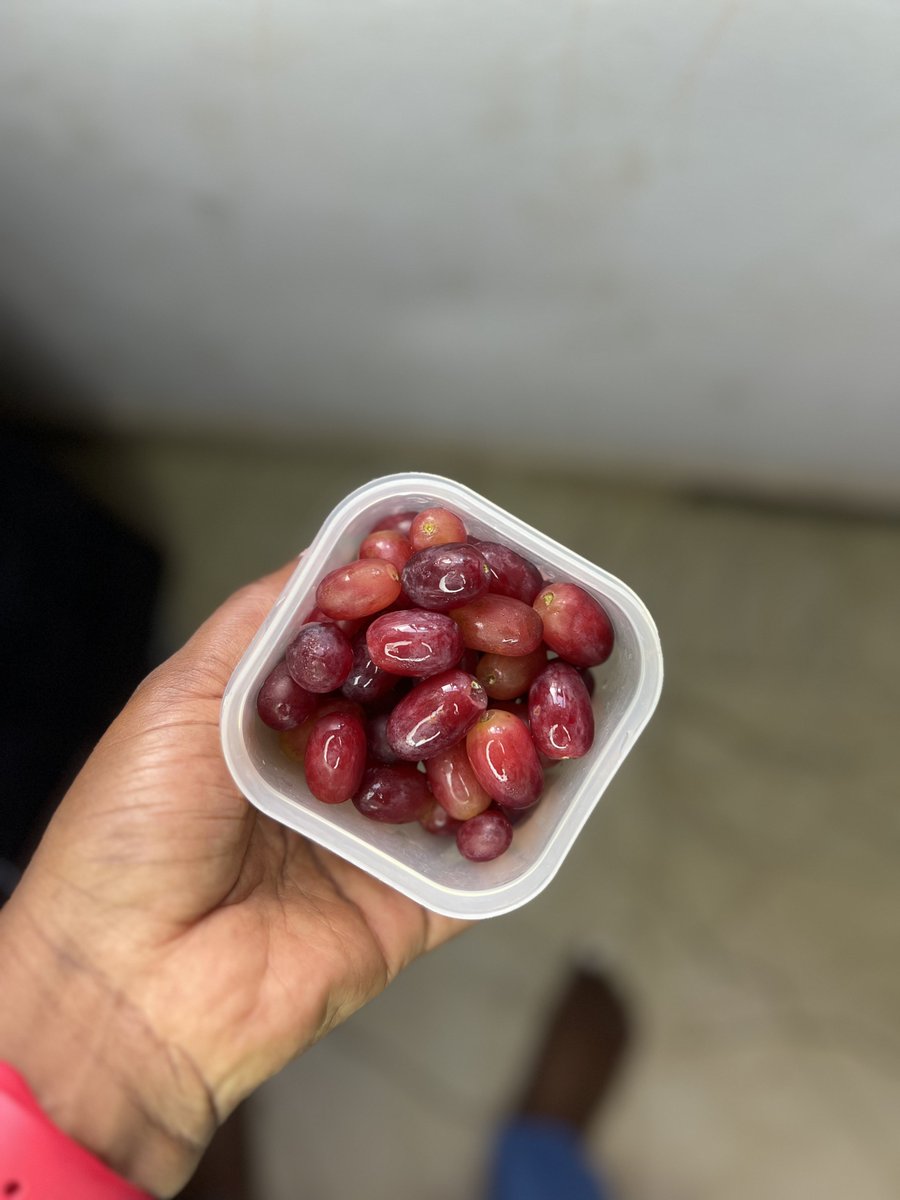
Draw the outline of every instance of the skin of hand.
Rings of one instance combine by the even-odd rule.
[[[219,714],[223,690],[238,660],[287,579],[291,566],[234,594],[181,649],[145,680],[103,737],[58,809],[18,888],[0,914],[0,960],[3,964],[0,1055],[23,1074],[50,1119],[121,1174],[156,1196],[172,1196],[187,1182],[217,1126],[252,1090],[381,991],[405,965],[462,929],[462,923],[435,915],[365,873],[259,813],[239,794],[220,751]]]

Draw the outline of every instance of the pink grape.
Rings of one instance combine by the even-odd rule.
[[[394,602],[400,594],[400,576],[392,564],[380,559],[360,559],[330,573],[318,584],[315,601],[325,614],[335,619],[358,619],[374,614]]]
[[[338,804],[350,799],[360,786],[366,762],[366,738],[362,720],[353,713],[332,712],[317,719],[314,724],[304,753],[304,767],[307,784],[314,797],[327,804]]]
[[[467,734],[466,745],[469,758],[475,774],[480,784],[491,797],[506,808],[527,808],[538,801],[543,787],[543,771],[527,726],[516,715],[497,709],[490,709],[484,713]]]
[[[279,733],[279,743],[282,750],[289,758],[302,764],[304,759],[306,746],[317,718],[336,712],[353,713],[362,719],[362,709],[359,705],[339,696],[322,698],[315,696],[320,702],[310,716],[297,727]]]
[[[455,835],[457,829],[462,822],[452,817],[438,802],[433,800],[423,814],[419,816],[419,822],[428,833],[435,835]]]
[[[462,636],[456,624],[447,616],[441,613],[419,610],[400,610],[376,618],[369,626],[366,635],[367,645],[373,662],[383,670],[399,675],[426,677],[451,668],[459,661],[463,651]]]
[[[498,808],[491,808],[481,814],[461,823],[456,831],[457,846],[463,857],[476,862],[490,861],[500,856],[509,848],[513,834],[512,826],[507,816]]]
[[[404,538],[408,539],[412,522],[417,514],[414,510],[382,517],[372,528],[370,532],[374,533],[387,530],[399,532]]]
[[[298,684],[291,676],[284,662],[279,662],[266,678],[257,696],[257,711],[262,721],[271,728],[278,730],[287,730],[297,727],[312,713],[316,705],[317,697]]]
[[[536,677],[529,690],[529,707],[531,736],[539,752],[554,760],[582,757],[591,747],[594,737],[594,718],[589,694],[579,671],[562,660],[554,660]]]
[[[419,551],[444,544],[465,542],[467,538],[465,526],[459,517],[447,509],[433,507],[420,511],[412,521],[409,536],[410,543],[414,551]]]
[[[483,685],[489,697],[493,700],[511,700],[526,693],[534,679],[547,664],[546,650],[540,647],[527,655],[515,656],[490,653],[483,654],[476,670],[476,675]]]
[[[491,804],[491,798],[479,783],[469,760],[465,740],[461,741],[426,761],[426,775],[432,792],[436,799],[451,816],[460,820],[466,820],[485,810]]]
[[[413,549],[407,538],[396,530],[378,530],[368,534],[360,546],[359,559],[376,558],[392,563],[397,570],[401,571],[412,554]]]
[[[432,800],[425,776],[414,766],[407,764],[388,765],[384,764],[373,764],[366,769],[361,784],[353,798],[353,804],[362,815],[383,823],[400,824],[417,820]]]
[[[427,760],[461,739],[487,706],[487,697],[481,684],[473,677],[453,668],[417,684],[394,708],[387,726],[388,741],[399,758],[406,761]]]
[[[608,615],[599,603],[582,588],[572,583],[552,583],[544,587],[534,601],[534,608],[540,616],[543,624],[543,637],[546,644],[562,658],[578,667],[588,667],[601,664],[608,659],[614,645],[614,631]]]
[[[535,609],[514,598],[489,594],[458,608],[452,609],[450,614],[460,627],[467,647],[485,652],[517,656],[530,654],[539,648],[544,629]]]

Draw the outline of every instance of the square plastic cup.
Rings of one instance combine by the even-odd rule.
[[[328,517],[236,668],[222,699],[221,733],[225,759],[241,792],[262,812],[325,847],[437,913],[468,919],[486,918],[509,912],[535,898],[552,880],[624,758],[653,713],[662,685],[662,655],[656,627],[641,600],[622,582],[464,486],[437,475],[407,473],[378,478],[347,496]],[[335,806],[319,803],[306,788],[302,767],[281,753],[276,733],[263,725],[256,714],[257,690],[315,606],[316,586],[327,573],[357,558],[359,542],[387,516],[434,506],[447,507],[462,517],[471,535],[508,544],[536,564],[548,581],[580,584],[603,605],[615,629],[615,647],[609,661],[596,670],[597,684],[593,700],[597,736],[591,749],[582,759],[563,762],[550,771],[541,801],[515,827],[512,844],[505,854],[490,862],[471,862],[460,856],[453,838],[429,835],[417,823],[397,826],[376,823],[362,816],[350,802]]]

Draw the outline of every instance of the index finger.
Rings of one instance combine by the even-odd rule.
[[[207,687],[221,694],[241,657],[302,558],[302,554],[273,572],[241,588],[230,596],[199,628],[182,648],[165,665],[165,670],[185,674],[186,678],[202,676]]]

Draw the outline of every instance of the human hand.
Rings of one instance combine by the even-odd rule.
[[[120,1173],[156,1195],[171,1196],[187,1181],[219,1122],[253,1089],[378,993],[415,957],[449,938],[464,923],[435,915],[358,869],[260,814],[238,793],[221,755],[218,721],[223,690],[238,660],[294,565],[232,595],[180,651],[148,677],[102,739],[57,811],[20,885],[0,915],[0,955],[4,964],[0,1054],[23,1074],[46,1112],[57,1124]]]

